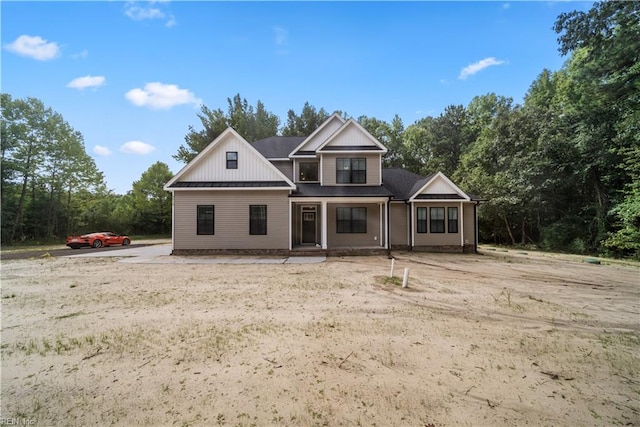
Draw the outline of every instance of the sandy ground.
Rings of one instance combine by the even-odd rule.
[[[485,250],[481,255],[397,254],[395,279],[389,279],[390,260],[382,257],[331,258],[319,264],[232,265],[190,264],[134,264],[118,262],[117,258],[46,258],[2,262],[1,338],[2,360],[0,425],[13,422],[19,425],[280,426],[523,426],[640,425],[640,268],[636,265],[591,265],[576,257]],[[410,268],[409,289],[398,285],[404,267]]]

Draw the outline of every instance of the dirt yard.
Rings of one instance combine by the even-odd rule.
[[[587,264],[579,257],[484,249],[480,255],[423,254],[397,253],[395,279],[389,279],[390,261],[384,257],[331,258],[320,264],[237,265],[185,264],[124,264],[116,258],[44,258],[2,262],[1,339],[2,356],[0,424],[51,426],[69,425],[230,426],[555,426],[640,425],[640,266],[632,264]],[[409,289],[399,286],[403,268],[410,268]]]

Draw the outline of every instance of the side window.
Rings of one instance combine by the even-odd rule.
[[[237,169],[238,167],[238,153],[236,152],[226,152],[226,168],[229,169]]]
[[[458,233],[458,208],[456,207],[449,207],[448,210],[448,233]]]
[[[427,233],[427,208],[425,207],[418,207],[417,210],[417,233]]]
[[[250,205],[250,235],[267,235],[267,205]]]
[[[214,205],[197,205],[197,235],[214,235]]]

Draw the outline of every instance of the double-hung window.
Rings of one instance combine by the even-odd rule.
[[[445,207],[431,207],[429,212],[430,218],[430,233],[445,233]]]
[[[366,158],[336,158],[336,182],[343,184],[366,184]]]
[[[417,233],[427,233],[427,208],[425,207],[418,207],[417,210]]]
[[[226,152],[226,169],[237,169],[238,167],[238,153],[236,152]]]
[[[299,169],[299,181],[305,181],[318,182],[318,162],[300,162],[298,167]]]
[[[214,235],[214,205],[197,205],[197,235]]]
[[[250,235],[267,235],[267,205],[250,205]]]
[[[367,233],[367,208],[363,207],[355,207],[351,208],[347,207],[337,207],[336,212],[337,227],[336,229],[337,233]]]
[[[456,207],[450,207],[446,210],[448,210],[448,225],[447,229],[448,233],[458,233],[458,208]]]

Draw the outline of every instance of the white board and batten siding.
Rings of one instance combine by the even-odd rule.
[[[317,131],[317,133],[311,135],[296,151],[314,151],[320,146],[334,133],[344,124],[344,120],[339,117],[334,115],[330,119],[322,128]]]
[[[198,162],[197,166],[188,171],[180,177],[180,181],[211,181],[215,182],[242,181],[282,181],[283,179],[272,166],[251,147],[233,134],[229,134],[224,140],[219,141],[218,146],[207,156],[203,158]],[[238,152],[238,165],[237,169],[226,169],[226,152]]]
[[[289,245],[288,237],[289,233],[289,212],[288,189],[281,190],[255,191],[248,190],[212,191],[174,191],[174,249],[288,249]],[[250,235],[249,226],[249,205],[267,205],[267,235]],[[214,235],[197,235],[197,209],[197,205],[214,205]]]
[[[352,146],[369,146],[378,147],[371,139],[368,135],[364,133],[353,124],[349,122],[341,132],[335,136],[329,143],[323,147],[323,150],[330,151],[332,146],[339,146],[343,147]]]

